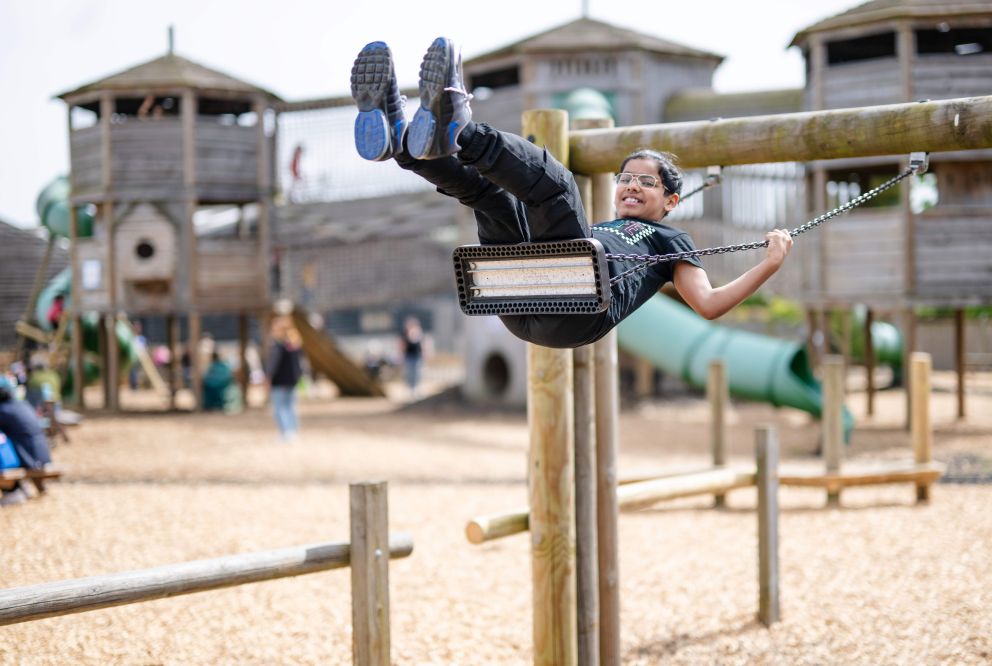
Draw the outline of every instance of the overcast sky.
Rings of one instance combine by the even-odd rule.
[[[287,100],[347,94],[350,69],[355,54],[367,42],[381,38],[392,46],[401,86],[415,86],[420,59],[431,40],[440,33],[460,41],[468,58],[580,17],[583,0],[500,0],[496,2],[400,2],[396,0],[325,0],[252,3],[229,0],[172,0],[168,3],[110,0],[1,0],[0,5],[0,189],[0,219],[29,227],[37,223],[33,203],[41,187],[68,168],[65,105],[51,97],[166,53],[168,25],[175,25],[177,54],[269,89]],[[786,49],[795,33],[817,21],[860,4],[860,0],[680,0],[586,0],[590,17],[726,56],[715,77],[715,89],[724,92],[796,87],[804,85],[802,58],[796,49]]]

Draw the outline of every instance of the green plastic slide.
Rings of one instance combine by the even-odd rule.
[[[713,324],[671,299],[660,294],[655,296],[624,321],[618,328],[618,344],[626,351],[644,359],[665,372],[678,377],[693,387],[705,388],[710,360],[724,360],[731,394],[742,398],[801,409],[819,418],[822,411],[822,394],[819,382],[814,378],[804,345],[798,343]],[[845,408],[844,415],[845,439],[849,436],[854,420]]]

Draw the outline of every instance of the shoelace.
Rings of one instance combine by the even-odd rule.
[[[462,95],[466,98],[466,102],[471,101],[475,96],[462,88],[454,87],[445,87],[443,92],[451,92],[458,93]]]

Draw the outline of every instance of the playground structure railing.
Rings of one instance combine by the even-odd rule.
[[[390,659],[388,560],[408,557],[413,551],[413,539],[404,533],[388,535],[387,486],[385,482],[350,484],[351,542],[327,542],[252,553],[233,555],[141,570],[115,573],[9,589],[0,591],[0,626],[122,605],[347,567],[352,571],[353,663],[371,666],[388,666]]]

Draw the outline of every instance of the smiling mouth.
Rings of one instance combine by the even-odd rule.
[[[631,197],[626,197],[621,200],[621,203],[629,205],[635,205],[640,204],[643,202],[637,198]]]

